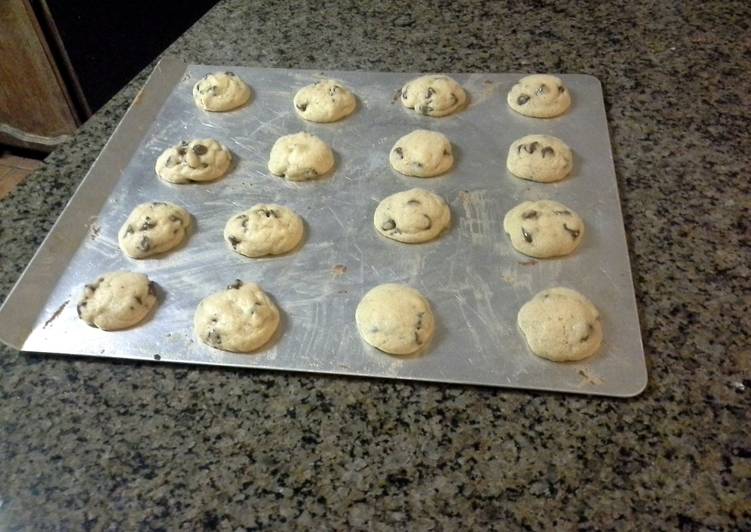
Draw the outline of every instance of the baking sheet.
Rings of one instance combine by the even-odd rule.
[[[151,108],[139,132],[127,117],[108,145],[131,138],[133,155],[119,166],[96,164],[76,195],[90,187],[104,187],[99,200],[72,201],[53,230],[58,232],[66,216],[90,216],[80,244],[67,265],[32,264],[19,285],[39,267],[58,275],[21,348],[31,351],[498,386],[620,396],[638,395],[646,384],[646,370],[600,82],[587,75],[560,75],[573,94],[572,110],[558,119],[523,118],[506,107],[505,93],[523,74],[450,74],[466,88],[471,102],[463,112],[446,118],[425,118],[401,107],[396,91],[418,73],[337,72],[194,65],[176,67],[173,59],[167,68],[157,68],[138,104]],[[601,312],[605,339],[599,355],[578,363],[556,364],[531,355],[515,323],[519,307],[541,289],[567,285],[589,297]],[[258,282],[275,300],[283,315],[280,330],[267,347],[252,355],[228,353],[207,347],[192,336],[193,311],[200,300],[237,279]],[[366,290],[383,282],[401,282],[420,290],[431,302],[438,326],[428,350],[420,356],[396,357],[384,354],[362,342],[354,324],[354,310]],[[144,272],[161,287],[161,303],[147,322],[126,331],[103,332],[79,321],[75,308],[84,284],[114,269]],[[523,200],[555,199],[580,213],[587,227],[582,245],[571,257],[540,261],[515,253],[502,229],[503,214]],[[260,201],[288,205],[306,220],[305,245],[294,253],[275,258],[249,259],[230,251],[221,235],[228,218]],[[382,197],[417,186],[439,193],[451,204],[453,228],[436,241],[420,245],[404,245],[379,236],[372,226],[372,213]],[[195,229],[185,245],[164,257],[135,261],[124,256],[117,245],[117,231],[136,204],[162,200],[185,206],[194,215]],[[236,162],[229,176],[210,184],[170,185],[155,176],[154,160],[167,147],[191,138],[215,138],[232,151]],[[560,136],[572,149],[576,159],[571,177],[557,184],[533,183],[513,178],[504,167],[509,143],[532,132]],[[271,175],[266,168],[269,150],[279,136],[300,131],[314,133],[334,148],[336,172],[320,180],[295,184]],[[456,167],[444,176],[426,179],[402,176],[389,168],[388,153],[396,139],[419,127],[446,133],[454,147]],[[298,88],[324,77],[339,79],[358,96],[358,109],[351,117],[333,124],[311,124],[295,116],[291,99]],[[206,113],[192,103],[191,87],[201,75],[218,70],[233,70],[253,87],[252,104],[229,113]],[[9,297],[0,319],[7,322],[20,299]],[[144,113],[135,104],[130,113]],[[106,187],[107,172],[114,188]]]

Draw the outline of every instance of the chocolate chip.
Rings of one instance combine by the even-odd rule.
[[[157,226],[157,222],[153,220],[148,216],[146,216],[144,221],[139,230],[141,231],[145,231],[153,228]]]
[[[192,150],[195,154],[199,156],[203,155],[207,153],[208,149],[207,147],[201,144],[195,144],[192,148]]]
[[[425,97],[426,100],[431,98],[433,94],[437,93],[436,92],[432,87],[428,87]]]
[[[532,243],[533,239],[531,234],[529,233],[522,227],[521,229],[522,235],[525,241],[529,243]]]
[[[227,286],[227,289],[239,289],[242,285],[243,287],[243,282],[239,279],[236,279],[233,283]]]
[[[240,242],[241,241],[237,238],[233,236],[229,236],[228,239],[228,240],[233,248],[234,250],[236,247]]]
[[[530,98],[531,97],[525,94],[521,94],[517,99],[517,104],[519,105],[523,105],[527,103],[529,100]]]
[[[305,177],[309,178],[313,177],[317,177],[319,175],[318,171],[313,168],[307,168],[303,173]]]
[[[139,242],[137,246],[137,248],[143,251],[148,251],[151,247],[151,243],[150,239],[146,236],[143,236]]]
[[[536,219],[539,215],[538,211],[534,210],[529,210],[522,213],[522,219]]]
[[[443,152],[443,155],[446,156],[450,156],[451,154],[451,152],[447,149],[446,148]]]
[[[453,93],[449,94],[451,95],[452,102],[451,105],[455,105],[457,104],[459,100],[457,96]]]
[[[393,230],[396,226],[396,222],[392,219],[388,220],[382,224],[381,229],[386,231]]]
[[[140,296],[134,296],[135,301],[140,305],[143,305],[143,302]]]
[[[210,345],[219,346],[222,344],[222,339],[220,334],[214,329],[210,329],[206,336],[206,340]]]
[[[542,150],[541,154],[544,159],[546,156],[546,154],[551,156],[551,157],[555,155],[555,151],[551,147],[547,146],[542,149]]]
[[[570,216],[572,215],[571,211],[567,210],[553,210],[554,214],[559,215]]]
[[[163,206],[168,205],[164,202],[151,202],[151,205],[154,206]]]
[[[187,149],[183,147],[181,147],[177,149],[177,153],[181,156],[182,156],[186,155],[187,151]],[[169,159],[168,162],[169,164]]]
[[[433,107],[427,105],[423,105],[418,108],[418,109],[421,114],[426,115],[427,115],[434,110]]]
[[[415,341],[415,342],[417,345],[421,345],[422,344],[422,340],[421,342],[418,331],[415,331],[414,335]]]
[[[594,326],[590,323],[588,323],[587,326],[588,329],[586,334],[584,337],[580,338],[580,342],[586,342],[590,337],[594,331]]]
[[[540,145],[539,142],[535,141],[533,142],[528,144],[524,144],[520,145],[519,149],[524,149],[527,153],[532,154],[533,154]]]
[[[541,84],[537,89],[536,91],[535,91],[537,95],[541,96],[548,92],[548,88],[547,88],[546,84]]]
[[[432,220],[430,216],[426,214],[423,214],[423,216],[427,219],[428,223],[427,227],[424,228],[424,230],[428,230],[431,229],[432,225]]]
[[[154,296],[155,298],[157,294],[156,289],[156,283],[155,283],[152,281],[150,281],[148,285],[148,294]]]
[[[581,231],[574,229],[569,228],[564,222],[563,226],[564,230],[566,230],[571,236],[573,240],[576,240],[579,236]]]
[[[562,86],[558,86],[558,92],[561,94],[565,92],[565,88]]]
[[[241,225],[246,232],[247,230],[248,216],[244,214],[241,214],[237,216],[236,217],[237,220],[241,220]]]
[[[306,103],[296,104],[296,108],[302,112],[305,112],[308,106],[308,102],[304,102]]]
[[[334,85],[333,87],[329,89],[329,94],[330,96],[334,96],[335,94],[341,87],[337,85]]]
[[[405,100],[408,98],[408,91],[407,93],[408,86],[405,86],[401,92],[401,98]]]
[[[278,218],[278,216],[275,210],[271,209],[260,209],[259,212],[263,213],[267,218],[271,217]]]
[[[400,159],[402,159],[404,158],[403,154],[403,150],[401,147],[397,147],[392,151],[398,155]]]
[[[172,214],[167,218],[171,221],[177,223],[182,224],[183,222],[182,218],[174,214]]]
[[[409,205],[419,205],[421,204],[419,200],[413,199],[409,199],[407,203]]]
[[[227,71],[224,73],[228,76],[235,76],[235,73],[231,71]]]
[[[125,232],[125,235],[133,234],[134,232],[134,230],[132,226],[130,225],[128,225]]]
[[[77,306],[77,313],[79,318],[82,318],[82,308],[86,306],[87,304],[87,302],[85,301],[81,301]]]

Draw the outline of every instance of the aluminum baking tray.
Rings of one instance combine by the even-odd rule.
[[[646,369],[601,87],[598,79],[585,75],[561,75],[574,97],[571,111],[558,119],[523,118],[506,107],[505,94],[521,74],[450,74],[467,89],[471,101],[464,111],[446,118],[423,117],[401,107],[397,90],[418,73],[320,71],[189,65],[167,57],[156,68],[4,304],[0,314],[0,337],[8,344],[25,351],[483,385],[631,397],[646,386]],[[588,296],[601,311],[605,341],[599,354],[581,363],[556,364],[531,355],[515,323],[519,307],[540,290],[559,285],[573,288]],[[234,354],[212,349],[193,338],[192,319],[197,302],[236,279],[259,282],[276,301],[283,315],[280,330],[268,346],[254,355]],[[402,282],[419,289],[430,301],[437,317],[437,331],[426,353],[418,357],[391,357],[361,341],[353,321],[356,305],[367,289],[384,282]],[[556,260],[534,260],[514,252],[501,228],[504,213],[522,200],[555,198],[576,210],[584,218],[588,233],[574,255]],[[124,332],[104,332],[86,325],[75,314],[83,285],[104,272],[123,269],[146,273],[163,289],[160,304],[148,321]],[[288,256],[253,260],[231,252],[221,236],[228,217],[258,202],[277,202],[291,207],[306,220],[306,237],[303,247]],[[372,214],[380,198],[418,185],[444,196],[452,208],[452,229],[438,240],[422,245],[404,245],[379,236],[372,227]],[[161,258],[137,261],[126,258],[118,248],[116,233],[134,205],[152,200],[168,200],[184,206],[195,216],[196,227],[185,246]],[[237,162],[229,175],[211,184],[169,185],[155,177],[154,162],[164,149],[184,139],[214,137],[231,149]],[[553,134],[568,143],[576,154],[573,176],[557,184],[539,184],[513,178],[504,167],[508,146],[514,139],[529,133]],[[332,176],[311,182],[292,183],[271,175],[265,168],[270,147],[279,136],[300,131],[313,132],[332,146],[338,163]],[[456,167],[444,176],[428,179],[404,177],[389,168],[388,153],[395,140],[418,127],[446,133],[455,147]],[[360,100],[353,116],[334,124],[307,123],[295,116],[291,99],[298,88],[322,77],[334,77],[352,88]],[[207,72],[232,69],[253,87],[252,104],[229,113],[207,113],[195,108],[191,94],[192,84]]]

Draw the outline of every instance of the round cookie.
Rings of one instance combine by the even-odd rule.
[[[445,75],[427,75],[415,79],[404,85],[401,90],[401,101],[404,107],[412,109],[419,114],[435,117],[439,117],[449,115],[463,106],[466,101],[466,94],[463,88],[453,79]]]
[[[449,226],[451,217],[450,210],[443,198],[431,192],[417,188],[397,193],[383,199],[379,204],[374,213],[374,225],[377,231],[388,238],[407,243],[420,243],[433,239]]]
[[[437,132],[419,129],[412,132],[402,137],[396,142],[389,155],[389,160],[392,167],[401,174],[418,177],[432,177],[446,172],[453,164],[453,157],[451,144],[446,136]]]
[[[254,283],[247,283],[237,280],[225,290],[208,296],[199,303],[194,316],[194,329],[197,336],[202,342],[212,347],[226,351],[244,353],[253,351],[267,343],[279,326],[280,316],[278,309],[258,285]]]
[[[248,85],[234,73],[227,71],[207,74],[193,86],[193,97],[197,106],[205,111],[219,112],[233,110],[247,103],[250,98],[251,91]]]
[[[566,255],[572,252],[581,242],[584,232],[584,225],[582,219],[574,212],[563,204],[553,201],[541,200],[539,201],[526,201],[513,208],[505,215],[503,224],[504,230],[509,236],[513,247],[518,251],[526,255],[538,258],[548,258]]]
[[[309,121],[322,123],[333,122],[350,115],[356,107],[356,100],[354,96],[346,87],[331,79],[325,79],[301,88],[296,94],[293,101],[296,112],[302,118]]]
[[[183,208],[173,204],[164,202],[151,202],[138,205],[131,213],[121,228],[118,234],[119,246],[128,257],[139,259],[167,251],[179,245],[185,237],[191,224],[191,218],[188,212]]]
[[[507,96],[508,105],[515,111],[526,116],[540,118],[548,118],[557,116],[566,112],[570,106],[571,100],[569,92],[559,78],[551,75],[536,74],[524,77],[512,87]]]
[[[317,137],[306,132],[281,136],[272,147],[268,164],[268,168],[272,174],[283,177],[292,181],[299,181],[316,178],[328,172],[334,165],[334,158],[333,153],[329,146]]]
[[[507,159],[507,168],[514,175],[520,178],[545,183],[558,181],[563,179],[571,172],[573,164],[573,157],[570,148],[558,138],[552,136],[532,134],[521,138],[513,142],[509,148]]]
[[[377,286],[366,293],[358,305],[356,311],[356,324],[361,337],[369,344],[384,352],[397,355],[405,355],[413,353],[429,342],[434,332],[434,319],[429,302],[416,290],[404,285],[388,283]]]
[[[164,151],[157,160],[155,168],[158,176],[168,182],[178,184],[211,181],[222,177],[229,169],[232,159],[230,151],[225,147],[213,139],[201,139],[188,142],[184,141],[179,144]]]
[[[296,247],[302,238],[304,229],[302,219],[293,211],[289,208],[274,204],[257,204],[250,209],[234,216],[227,222],[224,231],[224,238],[237,253],[250,257],[259,257],[269,255],[277,255],[285,253]]]
[[[517,321],[530,349],[535,355],[557,362],[581,360],[595,353],[602,341],[602,328],[597,310],[589,300],[576,291],[566,288],[557,287],[539,292],[519,310]]]
[[[92,283],[85,286],[83,296],[77,306],[78,316],[89,325],[108,331],[124,329],[132,326],[143,320],[157,302],[155,285],[145,274],[119,271],[105,274]]]

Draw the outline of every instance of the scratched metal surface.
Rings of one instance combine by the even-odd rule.
[[[573,96],[573,108],[562,118],[546,120],[521,117],[507,107],[504,96],[519,74],[452,74],[469,92],[471,105],[455,116],[438,119],[418,116],[402,108],[394,94],[415,73],[329,72],[190,65],[175,86],[127,165],[109,170],[122,174],[104,205],[85,205],[97,219],[58,281],[22,348],[32,351],[445,382],[622,396],[638,394],[646,384],[646,370],[601,88],[595,77],[562,74]],[[531,355],[515,324],[517,309],[540,289],[561,285],[573,288],[588,296],[601,311],[605,340],[599,355],[578,364],[554,364]],[[193,338],[193,312],[200,299],[237,279],[259,282],[273,297],[283,313],[281,329],[267,347],[252,355],[232,354],[209,348]],[[418,289],[430,300],[437,319],[436,337],[420,357],[392,357],[379,352],[360,340],[354,322],[355,305],[368,289],[383,282],[402,282]],[[84,284],[104,272],[123,269],[146,273],[162,288],[162,301],[148,321],[130,330],[108,333],[89,327],[76,317],[75,305]],[[571,257],[536,262],[513,251],[502,229],[503,215],[521,200],[555,198],[577,211],[588,226],[582,246]],[[304,247],[287,256],[253,260],[231,252],[221,236],[228,217],[258,202],[276,202],[291,207],[306,220]],[[416,186],[437,192],[450,203],[454,225],[441,239],[422,245],[404,245],[378,236],[372,226],[372,214],[381,197]],[[126,258],[118,249],[116,233],[132,208],[143,201],[166,200],[185,206],[194,216],[196,228],[184,246],[162,258],[137,261]],[[229,176],[203,185],[169,185],[155,177],[154,162],[164,149],[184,139],[209,137],[219,140],[233,152],[236,162]],[[571,177],[557,184],[537,184],[513,178],[504,167],[509,143],[530,132],[558,135],[573,148],[576,163]],[[312,132],[331,145],[336,155],[336,171],[325,179],[295,184],[270,175],[265,167],[270,147],[279,136],[300,131]],[[388,153],[395,140],[418,127],[444,132],[453,143],[458,160],[452,172],[430,180],[402,176],[389,168]],[[324,75],[344,81],[360,98],[356,114],[335,124],[308,124],[294,114],[291,103],[296,89]],[[250,83],[254,93],[251,105],[230,113],[209,114],[194,107],[190,87],[206,72],[229,68]],[[96,175],[89,175],[83,186],[96,186]]]

